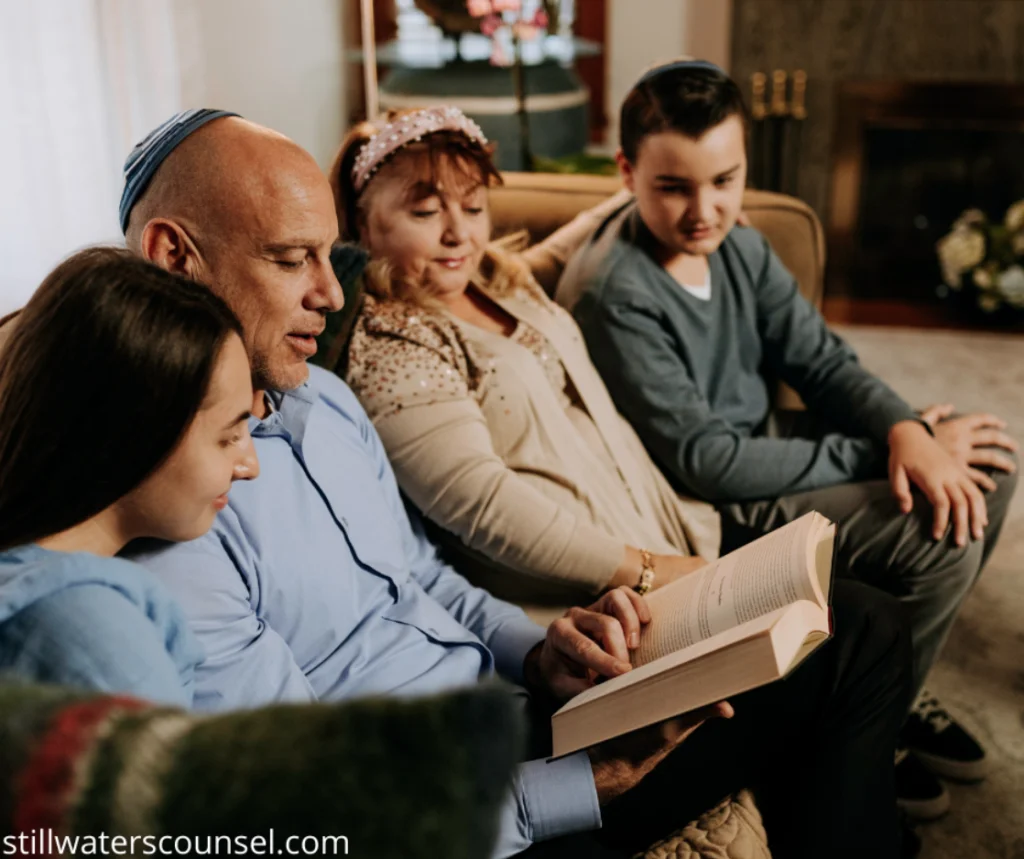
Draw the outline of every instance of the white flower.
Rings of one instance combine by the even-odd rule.
[[[985,290],[992,288],[994,284],[991,273],[988,269],[979,267],[973,271],[973,281],[978,288]]]
[[[955,231],[967,228],[980,226],[986,223],[987,218],[982,210],[975,208],[971,208],[963,212],[952,225],[952,230]]]
[[[1024,199],[1012,205],[1007,211],[1004,220],[1005,225],[1011,232],[1015,232],[1024,227]]]
[[[936,246],[944,279],[947,285],[954,289],[959,287],[962,275],[972,269],[984,260],[986,247],[985,237],[980,231],[966,226],[954,230],[938,242]]]
[[[1015,264],[999,274],[996,280],[999,292],[1007,302],[1015,306],[1024,306],[1024,267]]]

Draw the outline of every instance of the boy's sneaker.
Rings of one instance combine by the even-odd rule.
[[[895,762],[895,774],[897,805],[909,818],[922,821],[933,820],[945,814],[950,808],[950,796],[944,785],[905,748],[897,748]]]
[[[985,751],[978,742],[943,709],[936,698],[922,690],[908,717],[900,734],[900,744],[908,748],[936,775],[956,781],[973,782],[982,780],[987,773],[988,761]]]

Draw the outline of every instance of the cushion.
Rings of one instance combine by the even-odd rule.
[[[505,688],[491,684],[423,700],[369,699],[339,704],[279,705],[216,716],[201,716],[124,697],[103,696],[56,687],[23,684],[6,679],[0,687],[0,844],[7,835],[50,829],[63,836],[200,836],[199,852],[209,855],[206,836],[275,836],[277,852],[289,837],[345,836],[348,850],[325,848],[321,855],[354,855],[380,857],[482,857],[490,854],[497,829],[497,812],[524,744],[521,705]],[[145,842],[139,840],[134,855],[143,855]]]
[[[749,791],[743,790],[734,797],[726,799],[678,832],[654,845],[634,859],[770,859],[766,835],[760,814]]]

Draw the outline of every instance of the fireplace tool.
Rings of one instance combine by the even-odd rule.
[[[772,75],[772,88],[769,115],[766,121],[766,163],[765,189],[772,191],[781,191],[783,150],[785,135],[785,127],[788,123],[789,107],[787,100],[787,73],[782,70],[775,70]]]
[[[786,130],[784,179],[782,190],[792,196],[798,196],[799,188],[799,174],[803,128],[807,117],[806,96],[807,74],[802,70],[797,70],[793,74],[792,96]]]
[[[789,75],[784,69],[772,72],[770,100],[766,101],[767,77],[762,71],[751,75],[751,121],[750,185],[758,189],[797,195],[803,131],[803,127],[807,118],[806,99],[807,75],[803,69],[792,73],[792,96],[787,99]]]
[[[751,77],[752,96],[751,101],[751,116],[752,122],[750,148],[750,182],[754,188],[763,188],[765,180],[765,132],[764,125],[767,114],[767,107],[765,99],[766,85],[766,75],[761,72],[755,72]]]

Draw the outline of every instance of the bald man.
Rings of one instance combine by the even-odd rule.
[[[368,694],[417,695],[441,692],[498,673],[545,702],[561,702],[592,683],[588,672],[610,677],[629,670],[627,646],[649,614],[641,597],[627,589],[613,590],[588,609],[575,609],[545,632],[518,609],[474,588],[439,559],[415,515],[407,514],[378,435],[343,381],[307,363],[327,314],[343,303],[328,257],[339,231],[329,184],[309,154],[279,134],[223,112],[199,111],[171,120],[144,140],[129,158],[121,221],[130,247],[152,262],[205,283],[231,305],[242,321],[257,391],[250,428],[263,470],[258,480],[236,486],[209,534],[191,543],[163,546],[136,556],[159,575],[183,606],[208,655],[196,675],[196,707],[211,710],[255,706],[274,701],[339,700]],[[860,601],[836,603],[845,632],[784,688],[787,694],[812,703],[798,719],[788,707],[775,708],[786,719],[752,719],[750,729],[773,733],[772,747],[788,747],[786,736],[826,731],[841,752],[875,762],[880,783],[860,792],[882,801],[882,825],[895,845],[895,806],[884,808],[895,733],[906,705],[908,639],[896,607],[883,597],[865,593]],[[732,713],[725,703],[582,753],[521,764],[504,810],[495,856],[514,855],[536,842],[602,826],[602,808],[628,792],[678,745],[689,773],[710,770],[717,759],[746,760],[740,739],[721,734],[709,743],[681,743],[704,719]],[[779,842],[794,844],[792,855],[806,855],[846,838],[854,848],[867,837],[839,823],[850,815],[814,814],[819,778],[797,768],[805,783],[780,786],[775,816]],[[619,831],[641,841],[682,825],[732,790],[744,786],[750,770],[723,765],[723,779],[698,780],[683,794],[660,789],[668,819],[642,821],[631,811]],[[821,756],[822,773],[837,779],[834,755]],[[892,853],[875,838],[870,847],[879,856]]]
[[[330,249],[339,236],[331,191],[313,157],[284,136],[236,117],[218,117],[194,131],[163,160],[146,189],[128,213],[126,240],[129,248],[161,266],[207,284],[230,305],[242,322],[253,370],[254,387],[261,390],[290,390],[304,383],[308,374],[306,360],[316,353],[315,337],[324,330],[325,314],[342,308],[342,293],[330,263]]]

